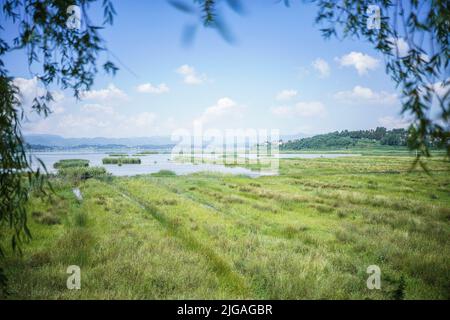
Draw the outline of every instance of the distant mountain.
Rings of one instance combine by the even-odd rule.
[[[166,146],[176,144],[167,136],[142,137],[128,138],[107,138],[103,137],[87,138],[65,138],[57,135],[37,134],[25,135],[25,143],[32,145],[60,147],[92,146],[119,145],[131,147],[136,146],[150,145],[153,146]]]
[[[80,147],[89,147],[93,146],[98,147],[143,147],[154,148],[159,146],[166,147],[175,145],[178,141],[172,141],[170,136],[135,137],[131,138],[107,138],[103,137],[87,138],[65,138],[57,135],[41,134],[31,134],[29,135],[25,135],[25,142],[31,146],[40,148],[51,147],[65,148]],[[285,142],[292,141],[308,137],[310,136],[308,135],[300,133],[299,134],[285,135],[280,135],[280,138]]]

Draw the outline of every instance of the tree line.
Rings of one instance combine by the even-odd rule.
[[[361,147],[382,145],[391,146],[407,146],[410,138],[408,131],[402,128],[389,130],[383,127],[378,127],[375,129],[351,131],[345,130],[322,134],[311,137],[290,141],[284,142],[280,145],[280,149],[285,150],[313,149],[330,148],[338,148]],[[434,146],[433,140],[429,139],[428,144],[430,147]]]

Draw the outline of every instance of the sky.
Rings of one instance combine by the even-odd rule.
[[[309,135],[347,129],[354,130],[375,128],[381,126],[396,128],[407,126],[407,121],[400,116],[401,105],[393,81],[386,75],[382,56],[361,40],[324,40],[314,22],[316,7],[296,1],[288,8],[272,0],[244,1],[246,14],[240,15],[223,6],[222,12],[235,40],[231,43],[227,42],[214,29],[205,29],[200,26],[191,46],[184,46],[181,40],[184,27],[198,20],[172,7],[166,0],[113,1],[117,14],[113,26],[109,26],[101,32],[109,50],[106,55],[121,68],[115,77],[99,72],[91,90],[83,93],[81,100],[75,101],[72,92],[54,88],[55,101],[50,105],[53,113],[44,119],[31,114],[23,127],[25,134],[54,134],[66,137],[137,137],[167,135],[180,128],[191,129],[194,124],[221,130],[237,128],[246,129],[279,129],[282,135],[301,134]],[[24,53],[15,52],[6,57],[5,64],[21,90],[25,106],[42,90],[27,65]],[[92,6],[87,13],[95,21],[101,18],[99,6]],[[10,24],[3,30],[10,38],[18,28]]]

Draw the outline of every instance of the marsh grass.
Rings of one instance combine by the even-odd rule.
[[[46,298],[71,299],[90,298],[113,299],[233,299],[237,298],[266,299],[449,299],[450,270],[448,260],[450,253],[450,174],[449,163],[436,159],[429,160],[431,176],[419,171],[410,172],[410,158],[389,156],[336,159],[290,159],[281,161],[281,175],[255,179],[242,176],[203,173],[184,176],[161,174],[123,178],[115,177],[107,182],[97,179],[81,180],[79,186],[83,193],[83,203],[76,202],[72,193],[73,181],[55,178],[54,183],[57,194],[53,204],[33,197],[30,204],[32,211],[53,213],[61,219],[59,224],[49,225],[38,221],[38,216],[29,220],[34,240],[24,248],[23,258],[8,254],[5,267],[11,282],[12,298]],[[81,265],[82,269],[82,290],[75,292],[67,290],[65,269],[71,264]],[[382,290],[368,290],[366,267],[377,264],[382,270]]]
[[[102,163],[105,164],[116,164],[120,165],[125,164],[141,164],[141,159],[139,158],[124,157],[119,155],[120,156],[111,157],[107,157],[102,159]]]
[[[170,170],[161,170],[155,173],[153,173],[150,175],[157,177],[171,177],[176,176],[176,173]]]
[[[39,223],[49,225],[59,224],[60,222],[60,218],[52,212],[33,211],[31,214],[33,218],[33,219]]]
[[[107,155],[110,157],[128,157],[128,154],[126,153],[111,153]]]
[[[56,169],[64,168],[79,167],[88,167],[89,165],[89,160],[79,159],[62,159],[64,160],[60,160],[54,163],[53,167]]]
[[[87,223],[88,218],[86,213],[81,211],[78,211],[74,213],[73,218],[73,224],[78,227],[84,227],[88,224]]]
[[[66,179],[70,181],[81,181],[86,180],[92,178],[99,178],[97,179],[106,178],[111,176],[104,167],[70,167],[66,168],[60,168],[58,171],[58,177]]]

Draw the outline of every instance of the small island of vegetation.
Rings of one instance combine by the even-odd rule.
[[[155,151],[141,151],[143,152],[139,152],[135,154],[133,155],[135,156],[143,156],[150,155],[159,154],[159,152]]]
[[[53,166],[56,169],[64,168],[79,167],[88,167],[89,165],[89,160],[81,159],[64,159],[56,162]]]
[[[112,157],[128,157],[128,154],[126,153],[111,153],[107,156]]]
[[[125,164],[141,164],[141,159],[139,158],[118,157],[106,157],[108,158],[103,158],[102,161],[103,164],[116,164],[120,165]]]
[[[56,169],[58,169],[57,173],[57,177],[66,179],[71,181],[75,181],[86,180],[90,178],[100,178],[110,176],[107,172],[105,168],[101,167],[89,167],[89,160],[81,159],[64,159],[57,162],[52,166]]]

